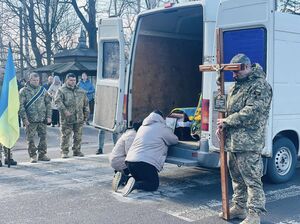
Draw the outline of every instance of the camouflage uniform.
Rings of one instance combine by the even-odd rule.
[[[228,163],[229,171],[231,176],[234,193],[233,198],[233,204],[245,210],[247,204],[249,212],[260,214],[265,211],[265,197],[261,180],[263,173],[263,164],[261,156],[262,150],[265,145],[265,129],[269,114],[270,106],[272,98],[272,89],[265,79],[266,75],[258,64],[254,64],[251,69],[251,73],[247,77],[242,80],[237,80],[228,93],[227,112],[227,116],[224,120],[224,127],[226,131],[225,148],[228,153]]]
[[[7,148],[1,144],[0,145],[0,160],[2,160],[2,153],[4,150],[4,158],[7,159],[8,157],[8,148]]]
[[[61,135],[62,133],[61,140],[61,149],[63,154],[68,154],[69,150],[69,143],[72,132],[73,132],[73,145],[72,149],[74,154],[79,153],[81,148],[82,130],[83,123],[87,121],[89,114],[89,108],[88,99],[85,91],[76,86],[72,88],[72,87],[65,84],[57,91],[55,98],[55,103],[57,106],[60,113]],[[64,112],[68,111],[72,114],[70,116],[66,116]]]
[[[20,90],[20,109],[19,114],[24,124],[28,120],[29,124],[26,128],[26,134],[28,145],[28,152],[30,157],[32,158],[36,156],[36,152],[37,150],[41,159],[47,152],[46,133],[47,121],[48,117],[50,120],[52,115],[51,106],[51,98],[46,90],[30,107],[26,109],[25,106],[32,98],[32,97],[36,95],[40,88],[45,88],[40,86],[36,87],[32,85],[28,84]],[[37,132],[40,139],[37,149],[34,142],[34,137]]]

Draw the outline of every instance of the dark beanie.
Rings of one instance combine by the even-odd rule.
[[[162,112],[159,110],[154,110],[153,113],[155,113],[159,115],[163,118],[164,117]]]

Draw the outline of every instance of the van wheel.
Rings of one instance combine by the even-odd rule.
[[[276,140],[273,145],[273,154],[272,158],[269,159],[267,169],[267,177],[271,183],[282,183],[287,181],[291,179],[295,171],[297,161],[297,157],[295,145],[293,143],[290,139],[283,137]]]

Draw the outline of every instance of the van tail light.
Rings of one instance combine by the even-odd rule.
[[[203,99],[202,102],[202,110],[201,108],[202,117],[201,115],[202,121],[201,130],[204,131],[209,131],[209,100],[207,99]]]
[[[128,107],[127,108],[128,104],[128,95],[126,94],[124,94],[123,103],[123,113],[122,111],[123,120],[127,120],[128,116],[128,109],[127,111]]]

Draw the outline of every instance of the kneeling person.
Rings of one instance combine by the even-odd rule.
[[[123,196],[127,196],[133,189],[141,189],[147,191],[157,191],[159,184],[159,180],[158,173],[162,170],[167,154],[168,146],[173,145],[178,143],[178,139],[171,129],[167,127],[164,119],[162,113],[158,110],[156,110],[147,117],[143,121],[142,125],[138,131],[132,145],[129,150],[125,160],[128,168],[132,176],[128,180],[126,185],[123,190]]]
[[[117,191],[119,186],[127,182],[129,173],[130,173],[125,163],[125,159],[129,149],[131,146],[133,142],[137,132],[142,123],[133,123],[133,125],[132,129],[128,129],[121,137],[117,142],[111,153],[109,157],[110,163],[110,164],[115,171],[115,174],[113,179],[112,186],[113,191]]]

